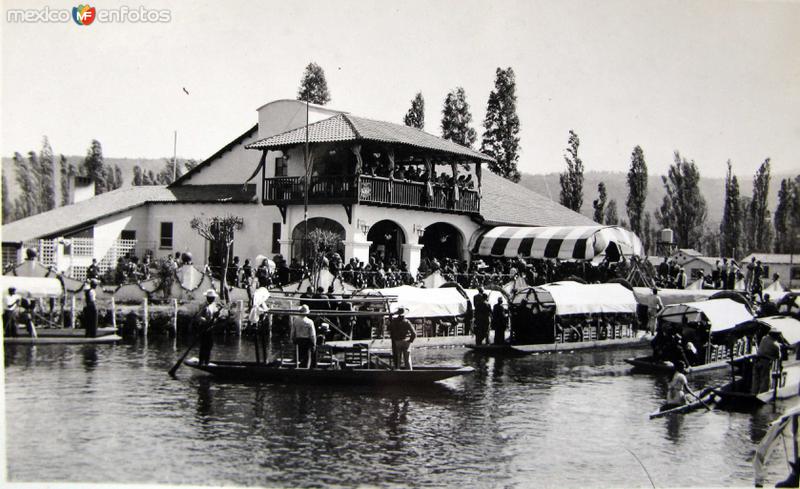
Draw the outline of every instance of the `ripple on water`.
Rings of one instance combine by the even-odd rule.
[[[153,341],[148,344],[6,348],[6,410],[9,478],[13,481],[40,481],[305,486],[382,485],[452,487],[641,487],[650,485],[636,455],[659,486],[750,485],[752,452],[774,415],[766,408],[754,414],[711,412],[648,421],[647,414],[659,407],[665,391],[664,378],[631,375],[622,360],[632,351],[542,355],[513,359],[484,359],[458,349],[416,350],[417,363],[465,363],[477,369],[472,376],[448,381],[430,388],[362,388],[222,383],[182,369],[179,380],[171,380],[165,373],[185,346]],[[251,358],[252,345],[234,340],[217,345],[215,353],[224,358]],[[714,376],[692,378],[699,386],[714,380]],[[784,468],[777,463],[773,480],[782,478]]]

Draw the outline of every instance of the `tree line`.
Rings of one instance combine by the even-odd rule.
[[[77,167],[62,154],[56,159],[48,138],[44,135],[40,152],[28,151],[27,157],[18,152],[14,153],[13,160],[15,179],[20,194],[13,201],[8,194],[8,184],[5,172],[2,176],[2,223],[7,223],[72,203],[74,195],[73,181],[76,176],[88,178],[94,185],[96,195],[119,188],[122,184],[122,172],[119,166],[105,163],[100,141],[92,140],[84,159]]]
[[[658,227],[673,229],[676,245],[681,248],[695,248],[710,256],[742,257],[752,252],[792,253],[800,243],[800,176],[782,180],[773,221],[768,204],[768,192],[770,177],[770,158],[765,159],[753,177],[753,196],[740,196],[737,178],[732,172],[729,160],[725,188],[724,215],[718,230],[706,224],[707,204],[699,189],[700,171],[694,160],[688,160],[677,151],[667,174],[661,177],[666,193],[660,206],[652,216],[644,210],[647,194],[648,171],[643,149],[638,145],[632,150],[627,178],[628,195],[625,201],[625,217],[619,217],[617,199],[608,198],[605,183],[599,182],[598,195],[592,202],[593,218],[597,223],[627,227],[641,237],[648,253],[658,253]],[[494,89],[489,94],[480,151],[495,159],[489,166],[490,171],[517,183],[521,177],[517,167],[520,152],[519,121],[516,111],[516,83],[513,68],[496,68]],[[472,117],[464,88],[458,87],[448,93],[443,103],[441,125],[442,137],[467,147],[474,147],[478,133],[471,127]],[[584,197],[584,164],[579,155],[580,137],[570,129],[564,157],[567,169],[560,175],[560,204],[580,213]],[[312,62],[305,69],[297,99],[323,105],[331,100],[322,67]],[[411,101],[411,106],[403,118],[403,124],[423,130],[425,125],[425,99],[419,91]]]

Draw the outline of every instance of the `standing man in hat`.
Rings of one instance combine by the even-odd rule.
[[[299,315],[292,316],[292,322],[290,332],[290,339],[297,349],[297,357],[298,367],[307,368],[311,368],[316,365],[315,358],[316,336],[315,326],[313,322],[308,316],[310,309],[308,305],[304,304],[300,306]]]
[[[780,330],[774,327],[770,327],[769,331],[761,340],[758,346],[756,359],[754,364],[753,373],[753,380],[751,388],[751,393],[756,394],[768,391],[770,384],[770,373],[774,362],[781,360],[781,334]]]
[[[397,309],[397,315],[392,318],[389,323],[388,328],[392,344],[393,364],[395,369],[401,369],[401,360],[405,369],[412,370],[412,366],[409,349],[411,344],[415,339],[417,335],[412,323],[405,317],[407,310],[404,306]]]
[[[84,291],[85,295],[85,305],[83,311],[83,322],[85,330],[85,336],[92,338],[97,337],[98,317],[96,305],[96,288],[99,282],[97,279],[90,279],[88,282],[89,287]]]
[[[200,310],[198,314],[198,324],[201,337],[200,342],[199,361],[200,365],[209,365],[210,357],[213,346],[213,330],[222,309],[219,303],[216,302],[218,295],[214,289],[208,289],[205,294],[207,301]]]
[[[21,298],[16,292],[16,287],[8,287],[8,293],[5,298],[3,317],[3,323],[5,327],[4,333],[6,337],[13,337],[17,336],[17,317],[20,306]]]

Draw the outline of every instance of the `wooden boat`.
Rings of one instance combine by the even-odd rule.
[[[511,301],[511,324],[513,343],[504,345],[465,345],[474,352],[491,356],[522,356],[531,354],[614,348],[627,348],[646,345],[649,340],[642,332],[635,331],[637,303],[633,293],[622,285],[617,283],[595,284],[584,284],[568,281],[563,281],[523,289],[515,293]],[[601,315],[604,319],[600,322],[586,323],[585,318],[598,319]]]
[[[744,357],[752,353],[755,347],[752,337],[742,334],[730,349],[726,340],[730,334],[737,326],[750,323],[753,319],[752,313],[746,304],[727,298],[721,298],[704,301],[669,305],[660,312],[657,318],[658,332],[654,341],[658,341],[659,337],[673,330],[681,333],[683,328],[689,328],[697,338],[706,337],[705,346],[695,345],[700,350],[695,357],[695,361],[686,367],[686,373],[700,372],[723,368],[729,366],[729,361]],[[634,372],[661,373],[671,373],[673,364],[665,359],[652,355],[625,359],[625,362],[634,367]]]
[[[636,336],[614,339],[570,342],[570,341],[554,343],[532,344],[524,344],[516,345],[512,344],[502,345],[489,344],[482,345],[466,344],[467,348],[479,353],[489,356],[522,356],[540,353],[545,353],[568,352],[580,350],[588,350],[644,346],[649,345],[649,337],[642,335],[634,335]]]
[[[42,345],[53,344],[102,344],[113,343],[122,340],[121,336],[117,335],[115,328],[98,328],[98,336],[94,337],[86,337],[83,329],[60,329],[37,329],[37,337],[26,336],[4,337],[4,344]]]
[[[798,427],[800,423],[800,405],[789,410],[771,424],[756,450],[753,458],[754,480],[755,487],[763,487],[766,483],[768,463],[771,458],[770,455],[775,448],[782,446],[785,459],[790,468],[790,474],[786,479],[775,484],[776,487],[797,487],[800,480],[800,451],[798,447]],[[787,448],[787,440],[790,447],[791,451]]]
[[[340,368],[330,367],[306,369],[284,364],[277,362],[265,363],[230,361],[213,361],[206,365],[200,365],[198,360],[194,358],[185,361],[184,365],[206,372],[223,379],[260,381],[282,383],[338,383],[372,385],[376,384],[389,385],[427,384],[471,373],[474,369],[470,367],[430,366],[415,366],[413,370],[396,370],[385,368]]]
[[[677,406],[669,405],[664,405],[658,410],[650,414],[648,418],[653,419],[678,414],[682,414],[694,411],[700,409],[709,409],[717,400],[716,394],[713,388],[707,388],[699,393],[693,402]]]

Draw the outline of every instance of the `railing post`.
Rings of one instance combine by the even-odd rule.
[[[71,310],[70,325],[71,329],[75,329],[76,325],[76,299],[75,294],[71,294],[71,307],[70,312]]]
[[[143,334],[146,339],[149,327],[149,308],[148,299],[145,297],[143,300]]]
[[[112,326],[115,330],[117,329],[116,310],[115,298],[112,295],[111,299],[111,303],[112,321]]]
[[[176,338],[177,334],[177,329],[178,307],[178,300],[177,298],[173,298],[173,309],[172,330],[173,334]]]

